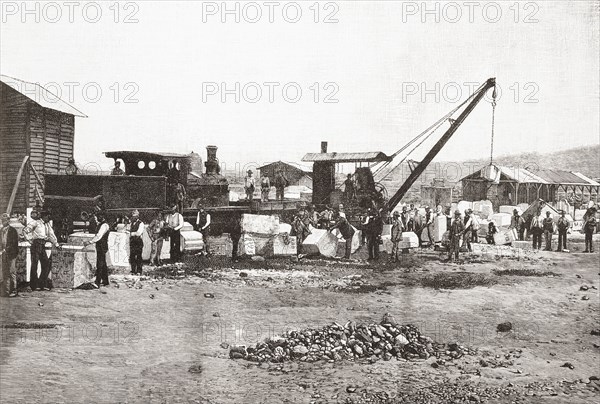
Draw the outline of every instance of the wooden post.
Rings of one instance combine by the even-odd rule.
[[[25,166],[29,160],[29,156],[25,156],[18,172],[14,187],[13,188],[8,204],[6,213],[10,215],[18,189],[21,178],[24,171]]]

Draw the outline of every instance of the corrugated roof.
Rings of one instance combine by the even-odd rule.
[[[34,83],[28,82],[5,75],[0,75],[0,81],[17,91],[24,96],[30,99],[42,107],[50,109],[80,117],[88,117],[85,114],[64,101],[54,94],[43,87],[38,83]]]
[[[500,166],[496,165],[504,175],[518,182],[523,183],[536,183],[549,184],[549,182],[537,175],[524,168],[519,168],[504,166]]]
[[[353,162],[376,162],[389,161],[393,158],[387,156],[384,152],[370,152],[348,153],[333,153],[307,153],[301,160],[305,162],[321,162],[326,161],[338,163]]]
[[[308,174],[312,174],[312,169],[309,167],[298,163],[292,162],[288,162],[278,161],[276,162],[270,163],[256,168],[259,170],[269,166],[273,164],[281,163],[282,164],[288,165],[295,168]]]
[[[550,183],[555,184],[562,184],[585,185],[599,185],[598,183],[586,177],[581,174],[567,171],[557,170],[543,169],[537,170],[536,174]]]
[[[551,184],[558,185],[575,185],[600,186],[599,183],[587,177],[580,173],[571,172],[562,170],[539,169],[535,173],[524,168],[510,167],[493,164],[484,167],[480,170],[470,175],[463,178],[464,179],[479,175],[493,182],[498,183],[500,179],[500,173],[512,180],[521,183]]]

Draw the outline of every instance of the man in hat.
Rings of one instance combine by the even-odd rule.
[[[16,258],[18,254],[18,232],[12,227],[9,224],[10,217],[7,213],[3,213],[1,217],[0,238],[1,267],[2,271],[2,280],[1,291],[3,296],[6,295],[10,297],[14,297],[17,296],[16,268]]]
[[[71,158],[68,160],[68,164],[66,168],[65,169],[65,173],[68,175],[75,175],[79,173],[79,170],[75,163],[75,160]]]
[[[345,241],[345,253],[344,258],[349,260],[351,255],[352,241],[355,232],[354,228],[350,224],[345,217],[340,215],[339,212],[335,216],[335,224],[328,230],[331,231],[334,229],[339,229],[340,232]]]
[[[260,183],[261,189],[261,202],[268,202],[269,198],[269,195],[271,187],[270,179],[267,175],[267,173],[262,170],[261,171]]]
[[[344,183],[345,188],[344,191],[345,200],[349,202],[354,199],[355,195],[355,185],[351,174],[347,174],[347,178]]]
[[[394,211],[392,220],[391,237],[392,247],[392,251],[391,262],[397,262],[399,258],[399,244],[402,240],[402,234],[405,227],[403,221],[402,221],[400,212]]]
[[[546,211],[546,218],[544,218],[542,226],[545,238],[545,251],[552,251],[552,237],[555,229],[554,228],[555,225],[550,211]]]
[[[530,231],[532,235],[533,250],[540,250],[542,242],[543,226],[543,222],[540,216],[541,212],[538,211],[531,219],[530,227]]]
[[[593,253],[593,234],[595,233],[597,225],[596,214],[596,208],[594,207],[589,208],[584,217],[584,223],[583,228],[585,235],[585,249],[584,253]]]
[[[513,215],[511,218],[511,223],[509,229],[515,229],[517,232],[519,240],[522,241],[524,240],[525,223],[524,220],[517,209],[513,209]]]
[[[570,224],[565,215],[566,214],[564,210],[560,210],[560,216],[557,222],[558,236],[558,246],[556,252],[560,252],[567,249],[567,234]]]
[[[449,254],[448,261],[459,260],[460,239],[463,235],[465,231],[465,227],[464,223],[461,219],[461,214],[459,210],[454,211],[454,218],[451,224],[449,237],[450,241]]]
[[[50,290],[47,283],[48,278],[51,268],[51,263],[49,258],[46,253],[45,246],[46,242],[51,242],[51,244],[57,248],[61,248],[50,223],[50,212],[45,210],[40,213],[40,219],[34,220],[23,229],[23,234],[26,240],[31,243],[31,257],[30,286],[31,290]],[[38,263],[41,263],[41,272],[39,278],[37,273]]]
[[[204,253],[207,254],[209,253],[208,238],[210,230],[211,220],[211,215],[205,211],[204,207],[200,204],[197,216],[196,224],[198,231],[203,235],[204,249]]]
[[[435,216],[428,205],[425,209],[426,210],[424,224],[424,228],[426,231],[427,237],[429,241],[430,245],[430,247],[434,247],[435,243],[433,235],[434,225],[434,218]]]
[[[139,219],[139,210],[133,210],[129,231],[130,235],[130,257],[131,273],[142,275],[142,260],[143,242],[142,235],[145,228],[144,223]]]
[[[101,211],[96,213],[97,223],[97,230],[95,236],[90,240],[83,243],[84,247],[94,243],[96,244],[96,275],[95,282],[96,286],[100,287],[100,285],[105,286],[109,286],[108,273],[108,269],[106,261],[106,254],[108,251],[108,239],[110,232],[110,227],[106,220],[105,213]]]
[[[244,180],[244,187],[246,195],[246,199],[251,203],[253,199],[253,195],[255,190],[255,179],[254,179],[252,170],[248,170],[247,175]]]
[[[283,170],[282,169],[278,169],[274,180],[274,184],[276,189],[276,200],[278,200],[283,201],[284,197],[285,188],[289,185],[289,182],[285,175]]]
[[[121,176],[125,175],[124,169],[123,171],[121,168],[121,162],[119,161],[115,161],[115,165],[113,169],[111,171],[111,175],[116,176]]]
[[[170,241],[170,257],[172,262],[181,262],[181,233],[180,231],[184,224],[184,220],[182,215],[177,211],[177,204],[171,208],[171,211],[166,220],[169,233]]]
[[[331,222],[333,219],[333,209],[328,205],[326,205],[324,210],[318,215],[318,227],[322,229],[326,229],[330,226]]]
[[[472,209],[466,209],[465,212],[465,216],[463,220],[465,229],[464,234],[463,246],[465,246],[469,252],[472,252],[471,240],[473,231],[473,224],[472,213],[473,213]]]
[[[367,212],[367,216],[362,224],[363,231],[366,235],[367,246],[368,250],[368,260],[379,260],[379,239],[382,231],[383,223],[380,217],[377,213],[373,208],[368,208]]]
[[[163,212],[158,211],[156,216],[148,226],[147,232],[151,241],[150,265],[161,266],[162,264],[161,259],[162,247],[164,242],[165,234],[165,222],[163,216]]]

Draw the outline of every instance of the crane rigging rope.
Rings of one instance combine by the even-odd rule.
[[[493,99],[492,104],[492,113],[491,134],[491,142],[490,161],[490,165],[494,164],[493,163],[493,159],[494,137],[495,120],[496,100],[496,89],[494,86],[494,90],[492,96]]]

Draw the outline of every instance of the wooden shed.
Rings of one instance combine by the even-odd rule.
[[[73,159],[75,117],[87,117],[82,112],[71,106],[38,84],[24,81],[0,74],[0,145],[0,211],[5,212],[20,169],[24,167],[14,202],[12,212],[24,213],[27,207],[35,206],[37,196],[43,197],[43,188],[36,178],[32,166],[42,182],[45,173],[58,174],[67,167],[69,159]],[[24,162],[25,156],[29,156],[30,164]]]

